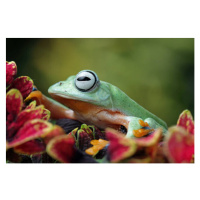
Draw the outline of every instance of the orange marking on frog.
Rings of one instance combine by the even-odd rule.
[[[142,137],[148,134],[153,131],[155,130],[153,129],[146,129],[140,128],[142,129],[134,130],[133,131],[133,135],[136,137]],[[139,120],[139,124],[143,127],[149,127],[150,128],[149,124],[148,123],[143,121],[144,120]]]
[[[139,124],[143,127],[149,127],[149,124],[148,123],[143,121],[144,120],[139,120]]]

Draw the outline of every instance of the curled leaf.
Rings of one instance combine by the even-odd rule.
[[[162,136],[162,129],[156,129],[153,133],[145,137],[138,138],[134,138],[134,140],[138,146],[139,147],[147,147],[151,146],[156,145],[158,144]]]
[[[162,129],[160,128],[158,129],[157,129],[151,134],[145,137],[139,138],[134,138],[135,143],[136,141],[137,147],[137,151],[136,156],[133,156],[138,160],[142,159],[141,160],[141,162],[143,162],[149,160],[149,157],[151,160],[149,161],[154,162],[155,162],[155,158],[158,150],[159,143],[162,137]],[[142,151],[142,155],[141,153]]]
[[[38,129],[34,130],[30,135],[24,138],[19,139],[18,143],[16,144],[9,143],[7,146],[8,147],[14,147],[14,151],[17,153],[25,155],[32,155],[44,153],[46,149],[46,145],[52,138],[57,136],[60,135],[65,135],[65,134],[64,130],[60,127],[56,125],[52,127],[53,126],[49,123],[50,126],[49,129],[44,130],[40,130],[45,127],[38,127],[41,125],[37,124],[34,125],[36,125]],[[43,121],[45,124],[45,122],[46,121],[40,120],[41,123]],[[31,122],[35,120],[32,120],[28,122]],[[19,135],[22,137],[23,137],[23,135]]]
[[[75,144],[75,140],[73,136],[69,135],[62,135],[54,138],[48,143],[46,150],[49,155],[55,159],[61,162],[68,163],[70,163],[72,161],[73,157],[75,154],[75,150],[74,146]]]
[[[36,119],[41,119],[42,115],[42,114],[44,107],[45,106],[41,105],[39,106],[38,106],[34,109],[26,109],[20,112],[16,118],[16,120],[11,123],[7,126],[7,140],[10,142],[13,138],[13,137],[18,130],[29,120]]]
[[[30,120],[26,122],[22,128],[20,128],[18,132],[17,132],[9,143],[7,143],[7,148],[10,148],[15,147],[29,141],[37,138],[42,137],[52,130],[53,126],[52,124],[46,121],[39,119],[33,119],[35,120]]]
[[[137,146],[134,140],[130,138],[124,138],[126,137],[122,134],[113,129],[109,128],[107,128],[106,131],[106,136],[110,143],[108,147],[108,151],[109,157],[111,162],[118,162],[131,156],[136,152]]]
[[[60,135],[65,135],[65,131],[59,126],[58,125],[54,125],[52,129],[48,132],[45,133],[47,134],[43,134],[42,137],[45,143],[45,144],[49,144],[47,143],[53,138]]]

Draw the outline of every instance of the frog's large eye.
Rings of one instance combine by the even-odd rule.
[[[80,72],[76,75],[75,81],[75,85],[77,89],[83,92],[87,92],[92,90],[96,88],[99,84],[99,80],[98,77],[95,72],[88,70],[84,70]]]

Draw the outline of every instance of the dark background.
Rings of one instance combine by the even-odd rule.
[[[175,125],[179,115],[184,109],[189,109],[194,116],[194,38],[134,38],[109,39],[104,38],[100,39],[93,38],[89,39],[85,38],[53,39],[40,39],[6,38],[6,61],[16,61],[18,69],[18,76],[25,75],[29,76],[33,79],[34,83],[44,94],[48,95],[47,91],[50,86],[58,81],[67,79],[68,76],[73,75],[84,69],[90,69],[96,72],[101,80],[105,81],[117,86],[138,103],[167,122],[168,126]]]

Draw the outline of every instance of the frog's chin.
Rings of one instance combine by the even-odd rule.
[[[67,100],[65,101],[70,100],[74,100],[86,102],[95,103],[96,101],[91,99],[87,99],[79,98],[77,97],[64,94],[57,93],[53,93],[49,92],[49,93],[53,99],[60,101],[64,102],[62,101]]]

